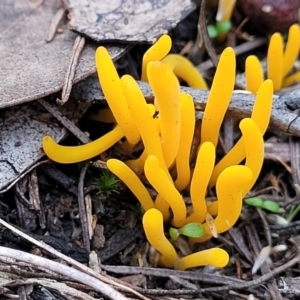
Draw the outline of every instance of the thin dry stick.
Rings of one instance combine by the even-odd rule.
[[[143,268],[139,267],[125,266],[119,266],[101,265],[101,268],[109,272],[126,275],[140,274],[148,276],[154,276],[167,278],[171,276],[175,276],[183,279],[204,282],[212,284],[224,284],[243,283],[244,281],[240,279],[223,275],[198,273],[191,271],[184,271],[168,269],[156,268],[143,267]]]
[[[291,267],[300,262],[300,255],[298,254],[297,256],[285,264],[275,269],[269,273],[262,276],[254,280],[243,283],[235,283],[219,287],[204,288],[199,291],[191,290],[165,290],[143,289],[139,289],[139,291],[145,294],[150,295],[160,296],[165,295],[198,295],[204,293],[220,292],[224,291],[233,290],[241,290],[258,286],[270,281],[277,275],[283,272],[287,269]]]
[[[105,283],[112,285],[121,289],[126,292],[131,293],[144,300],[150,300],[149,298],[145,297],[139,293],[132,289],[126,286],[119,283],[112,279],[95,272],[91,269],[86,266],[67,256],[56,250],[48,245],[33,238],[22,232],[0,218],[0,224],[1,224],[23,238],[40,248],[41,248],[55,256],[62,259],[69,264],[74,266],[79,270],[104,282]]]
[[[117,299],[124,300],[129,299],[108,285],[93,277],[78,270],[73,268],[42,257],[31,254],[21,251],[5,247],[0,246],[0,255],[28,263],[37,267],[43,268],[62,275],[72,279],[79,282],[83,283],[91,287],[96,291],[97,291],[113,300]]]
[[[295,184],[300,185],[300,139],[296,137],[289,137],[289,145],[291,161],[292,175],[293,181],[294,186]]]
[[[65,13],[65,9],[64,8],[60,8],[56,13],[53,18],[50,26],[49,29],[48,35],[46,39],[45,38],[46,42],[48,42],[52,41],[54,37],[59,23],[62,19]]]
[[[218,63],[219,60],[214,48],[213,47],[211,40],[208,35],[207,31],[206,20],[205,14],[206,0],[202,0],[200,8],[199,20],[198,22],[201,32],[204,44],[208,54],[209,55],[214,66],[217,67]]]
[[[88,136],[83,132],[71,121],[64,115],[62,113],[59,109],[43,99],[39,99],[37,102],[42,106],[55,118],[67,129],[84,144],[90,142],[90,140]]]
[[[72,53],[68,68],[66,75],[62,92],[62,99],[57,99],[57,103],[61,105],[65,104],[68,100],[70,95],[73,83],[74,75],[75,77],[76,66],[77,66],[80,54],[84,46],[85,42],[85,38],[80,36],[77,36],[74,43],[72,51]]]
[[[32,285],[38,285],[57,290],[63,295],[73,297],[69,299],[74,299],[81,300],[79,299],[90,300],[96,300],[96,298],[92,297],[86,293],[81,291],[77,288],[72,287],[65,283],[59,282],[54,282],[53,280],[46,278],[41,279],[37,278],[23,278],[25,279],[20,279],[12,280],[4,285],[7,286],[18,286],[27,285],[25,286]]]
[[[23,178],[34,169],[41,165],[49,162],[48,158],[47,160],[44,160],[37,163],[32,166],[19,176],[9,185],[5,188],[0,191],[0,194],[4,193],[11,189],[17,182]]]
[[[255,256],[258,257],[261,252],[262,248],[263,248],[260,240],[256,230],[255,229],[253,223],[249,224],[252,227],[247,227],[247,231],[250,228],[251,228],[250,232],[247,233],[249,233],[249,237],[252,237],[253,242],[251,242],[251,244],[253,248]],[[270,294],[272,299],[276,299],[281,300],[282,298],[277,286],[276,282],[272,281],[267,284],[269,291]],[[265,261],[260,267],[262,274],[269,274],[271,271],[271,267],[269,262]]]
[[[81,170],[79,179],[78,190],[78,203],[80,219],[81,219],[82,231],[84,246],[88,253],[90,252],[89,228],[87,215],[85,202],[84,193],[84,181],[85,175],[89,165],[89,162],[86,162]]]
[[[262,221],[265,234],[266,240],[267,238],[268,246],[272,247],[272,238],[271,233],[268,222],[266,219],[266,218],[263,212],[260,208],[257,208],[258,213]]]
[[[267,44],[268,43],[268,39],[266,38],[261,38],[263,37],[259,38],[254,39],[256,40],[246,42],[242,44],[235,47],[234,48],[234,49],[236,56],[240,55],[246,52],[250,52],[250,51],[259,47]],[[210,60],[206,60],[195,67],[201,72],[204,72],[214,67],[214,65],[212,61]],[[218,55],[218,60],[220,57],[220,55]]]

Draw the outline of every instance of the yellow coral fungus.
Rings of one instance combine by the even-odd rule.
[[[96,65],[99,79],[102,90],[106,98],[108,104],[118,124],[122,129],[127,140],[132,144],[137,144],[140,140],[140,135],[131,117],[124,94],[122,88],[120,79],[112,61],[107,50],[103,47],[99,47],[96,51]]]
[[[297,72],[289,75],[290,72],[299,54],[300,42],[300,28],[299,24],[295,24],[290,27],[286,43],[286,47],[284,48],[282,35],[279,33],[274,33],[271,37],[268,49],[267,58],[267,78],[273,80],[274,91],[279,91],[282,87],[286,87],[300,81],[300,77]],[[246,88],[253,93],[256,93],[262,76],[262,67],[258,67],[258,59],[253,56],[249,56],[246,61]]]
[[[225,21],[230,21],[233,11],[235,6],[236,0],[219,0],[218,3],[218,8],[216,16],[217,25],[218,24]],[[218,39],[221,41],[226,37],[226,33],[221,33],[218,35]]]
[[[252,178],[244,186],[242,190],[242,198],[246,195],[255,183],[258,177],[263,164],[264,156],[264,143],[261,131],[255,121],[249,118],[244,118],[240,123],[240,128],[242,132],[243,142],[244,142],[244,146],[246,153],[246,159],[245,166],[249,168],[252,173]],[[217,204],[219,209],[220,209],[219,205],[219,201],[213,204],[214,205],[211,209],[215,209],[215,205]],[[222,173],[229,168],[228,168],[221,172],[217,180],[217,185]]]
[[[218,233],[222,233],[228,230],[235,224],[239,217],[241,212],[242,206],[242,193],[245,189],[245,186],[249,184],[253,178],[253,174],[250,168],[243,166],[238,165],[236,166],[231,166],[225,169],[220,175],[217,181],[216,188],[217,195],[218,201],[218,214],[215,220],[215,225],[217,229]],[[204,223],[205,231],[208,235],[211,232],[206,228]]]
[[[234,87],[235,79],[235,54],[233,49],[228,47],[222,53],[220,59],[214,78],[207,102],[204,112],[201,131],[201,143],[208,141],[212,142],[216,148],[218,138],[219,130],[231,98]]]
[[[216,19],[218,22],[222,21],[226,21],[230,20],[232,14],[234,9],[236,0],[219,0],[218,3],[218,9],[216,17]]]
[[[145,157],[149,155],[154,155],[158,158],[160,166],[167,172],[165,161],[163,156],[161,144],[159,134],[154,120],[148,111],[147,104],[141,91],[138,85],[134,79],[129,75],[125,75],[121,78],[122,88],[127,100],[128,106],[130,113],[141,136],[145,149],[146,153]]]
[[[249,191],[257,179],[262,166],[264,150],[262,137],[268,125],[272,101],[272,80],[262,81],[262,74],[247,86],[253,93],[258,90],[251,118],[243,119],[240,123],[242,137],[221,162],[214,167],[219,131],[232,95],[235,81],[235,55],[232,48],[227,48],[223,51],[216,71],[203,116],[199,149],[194,169],[192,174],[190,162],[190,154],[195,128],[195,109],[192,97],[180,91],[179,81],[176,75],[186,80],[189,85],[196,87],[203,85],[203,79],[186,59],[172,55],[166,56],[171,46],[170,37],[163,36],[147,52],[144,57],[142,78],[148,81],[155,97],[155,104],[147,104],[138,85],[131,76],[125,75],[120,79],[107,52],[103,47],[99,47],[96,54],[96,62],[100,83],[112,113],[108,119],[116,122],[115,128],[105,136],[89,144],[72,148],[57,145],[49,136],[44,138],[44,148],[47,155],[57,161],[65,163],[76,162],[90,158],[104,151],[119,140],[122,148],[129,152],[138,147],[141,153],[138,158],[125,162],[112,158],[107,161],[107,168],[123,181],[138,199],[145,212],[143,218],[144,229],[148,242],[161,254],[159,262],[162,266],[183,270],[197,266],[210,265],[221,268],[228,264],[229,256],[225,250],[217,248],[209,249],[181,257],[164,234],[164,225],[180,228],[193,228],[193,222],[202,229],[201,234],[195,230],[185,233],[194,242],[201,242],[226,231],[232,227],[238,219],[241,212],[243,196]],[[217,201],[210,205],[206,201],[207,187],[216,184]],[[248,59],[249,79],[255,73],[261,72],[257,59],[253,57]],[[143,181],[152,186],[158,194],[154,202]],[[181,192],[190,197],[193,209],[188,209]],[[290,46],[286,47],[286,55],[294,56]],[[283,54],[282,58],[290,65],[290,61]],[[238,164],[245,158],[245,166]],[[275,70],[271,68],[269,73],[273,74]],[[212,210],[216,218],[210,215]],[[281,73],[288,72],[286,68]],[[201,236],[204,229],[205,235]]]
[[[75,163],[90,159],[100,154],[110,148],[124,136],[122,129],[117,125],[114,129],[109,132],[96,140],[90,143],[84,145],[76,146],[63,146],[58,144],[49,136],[45,136],[43,139],[43,149],[45,153],[50,159],[55,161],[59,163],[66,164]]]
[[[190,168],[190,154],[192,142],[194,134],[195,118],[195,109],[193,100],[190,95],[185,93],[180,93],[181,111],[181,123],[180,138],[178,152],[176,158],[176,165],[177,177],[175,181],[175,186],[177,190],[181,191],[186,188],[190,180],[191,171]]]
[[[254,55],[251,55],[247,57],[245,64],[246,87],[247,90],[254,94],[258,91],[259,87],[262,83],[264,80],[263,70],[260,64],[260,62],[258,58]]]
[[[162,148],[165,162],[168,168],[174,163],[178,151],[180,136],[180,88],[178,80],[172,70],[166,65],[158,61],[154,62],[150,62],[147,67],[147,71],[148,79],[153,91],[158,107],[161,132],[161,138]]]
[[[159,161],[153,154],[147,157],[145,164],[145,174],[147,179],[150,183],[164,200],[167,201],[173,212],[173,217],[172,224],[177,227],[180,227],[184,225],[186,216],[186,207],[181,195],[180,194],[169,179],[163,170],[159,165]]]
[[[173,267],[177,260],[178,260],[178,256],[174,247],[165,236],[164,232],[163,221],[163,217],[160,211],[154,208],[152,208],[145,212],[143,219],[143,225],[146,236],[149,242],[156,250],[160,252],[161,256],[160,260],[161,264],[167,267]]]
[[[300,44],[300,28],[299,24],[293,24],[289,29],[288,38],[286,44],[285,50],[283,54],[283,69],[282,74],[283,72],[283,77],[287,75],[291,70],[295,61],[297,58],[299,54]]]
[[[154,203],[151,197],[146,188],[139,179],[138,177],[126,164],[119,160],[115,159],[109,159],[107,162],[107,166],[109,170],[125,183],[132,192],[137,198],[141,204],[144,210],[146,211],[149,209],[154,208]]]
[[[225,250],[218,248],[211,248],[213,249],[209,249],[197,252],[186,256],[178,260],[178,263],[176,264],[176,268],[180,270],[184,270],[195,267],[206,266],[208,265],[220,268],[224,267],[228,264],[229,260],[229,256],[227,252]]]
[[[147,66],[149,62],[154,61],[158,61],[164,58],[169,52],[171,48],[172,42],[170,36],[166,35],[162,35],[156,42],[156,43],[149,48],[146,52],[143,57],[142,66],[142,73],[141,78],[143,81],[147,81]]]
[[[176,76],[180,77],[182,79],[191,87],[202,89],[207,89],[207,85],[201,74],[198,71],[188,59],[180,55],[176,54],[169,54],[163,59],[162,60],[163,63],[167,65],[172,69]]]
[[[262,135],[258,126],[253,120],[249,118],[244,118],[240,123],[240,128],[242,132],[243,138],[245,144],[246,154],[246,160],[245,164],[252,172],[252,179],[243,187],[243,191],[242,196],[244,197],[249,191],[252,187],[256,181],[258,177],[263,164],[264,156],[264,141]]]
[[[187,218],[186,223],[193,222],[197,222],[202,223],[205,219],[207,211],[206,196],[206,192],[209,181],[214,167],[215,161],[215,149],[214,145],[210,142],[204,142],[200,147],[197,157],[196,163],[192,177],[190,189],[190,193],[193,206],[193,213]]]
[[[222,172],[218,178],[216,185],[216,190],[218,201],[218,213],[214,221],[217,233],[222,233],[228,230],[235,224],[239,217],[241,212],[242,206],[242,194],[244,190],[246,185],[249,185],[253,177],[251,169],[245,166],[238,165],[234,166],[231,166],[227,168]],[[208,224],[204,222],[203,227],[205,232],[205,236],[200,238],[194,238],[190,240],[193,242],[202,242],[206,240],[212,236],[212,234]]]
[[[257,93],[251,117],[258,126],[263,136],[268,126],[271,113],[273,97],[273,84],[271,80],[265,80],[261,85]],[[218,177],[222,171],[226,168],[231,165],[239,164],[246,156],[246,150],[244,144],[243,137],[241,137],[234,146],[218,163],[215,167],[212,175],[210,181],[210,186],[214,186]]]
[[[267,57],[267,77],[273,81],[274,89],[276,91],[280,89],[282,84],[283,76],[283,39],[280,33],[275,33],[271,36]]]
[[[296,72],[290,75],[285,78],[284,79],[282,85],[282,87],[287,87],[296,83],[300,82],[300,71],[299,71],[297,72]]]

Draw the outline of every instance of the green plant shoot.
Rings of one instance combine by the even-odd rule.
[[[223,21],[219,22],[215,25],[208,25],[207,28],[208,34],[210,38],[215,38],[219,35],[225,33],[226,33],[231,29],[232,25],[230,21]]]
[[[101,193],[105,195],[105,196],[109,196],[109,195],[114,192],[118,193],[117,188],[120,182],[120,181],[114,174],[107,170],[104,170],[102,174],[98,179],[97,181],[97,185]]]
[[[280,208],[277,202],[270,200],[262,200],[261,198],[257,197],[253,197],[251,198],[245,199],[245,203],[251,206],[252,206],[264,209],[274,213],[278,213],[280,210]]]
[[[169,229],[169,233],[172,240],[177,240],[177,238],[181,235],[183,235],[189,237],[198,238],[204,235],[204,229],[201,223],[189,223],[185,225],[178,229],[172,227]]]

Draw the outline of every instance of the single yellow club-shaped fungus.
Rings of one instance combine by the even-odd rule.
[[[280,90],[282,84],[283,76],[283,39],[280,33],[274,33],[271,37],[268,50],[267,59],[267,77],[273,81],[274,89],[275,91]]]
[[[282,83],[282,87],[287,87],[297,82],[300,82],[300,71],[295,72],[290,75],[289,74],[297,58],[298,58],[300,46],[300,26],[299,24],[295,24],[291,26],[289,30],[288,37],[285,50],[283,56],[283,74],[284,78]]]
[[[191,147],[194,135],[195,119],[195,108],[194,104],[193,99],[189,94],[181,92],[180,96],[181,110],[181,121],[180,138],[178,152],[176,158],[176,165],[177,177],[175,181],[175,186],[179,192],[186,188],[189,183],[191,174],[190,165],[190,157]]]
[[[154,208],[151,208],[144,213],[143,220],[143,225],[146,236],[148,241],[156,250],[160,252],[161,256],[160,258],[160,262],[163,266],[172,268],[175,264],[178,259],[178,256],[176,250],[170,242],[165,236],[164,232],[163,217],[160,211]]]
[[[146,102],[142,93],[136,81],[129,75],[124,75],[121,79],[122,87],[127,100],[129,110],[133,120],[141,136],[145,149],[146,153],[145,157],[149,155],[155,155],[158,159],[161,167],[168,173],[167,169],[163,155],[160,138],[155,121],[149,113]]]
[[[163,63],[167,65],[173,70],[174,74],[184,80],[191,87],[197,88],[200,89],[208,89],[207,85],[205,81],[202,76],[190,61],[186,58],[180,55],[176,54],[169,54],[163,59],[162,60]]]
[[[259,60],[255,55],[251,55],[247,57],[245,64],[246,87],[246,91],[247,90],[254,94],[257,92],[260,86],[264,80],[263,70]]]
[[[175,268],[180,270],[184,270],[195,267],[205,266],[210,265],[208,266],[213,266],[219,268],[225,267],[228,263],[229,261],[229,257],[228,253],[224,250],[220,248],[211,248],[213,249],[209,249],[201,251],[191,254],[179,259],[175,266]]]
[[[231,17],[234,9],[236,0],[219,0],[218,3],[218,8],[216,17],[216,21],[220,22],[221,21],[226,21],[230,20]]]
[[[240,127],[245,145],[246,153],[246,160],[245,164],[252,172],[252,179],[243,187],[243,191],[242,196],[243,197],[248,193],[255,183],[261,171],[264,159],[264,142],[263,137],[259,128],[253,120],[249,118],[244,118],[240,123]]]
[[[172,42],[172,41],[169,35],[162,35],[155,43],[155,44],[150,47],[143,56],[142,67],[142,71],[141,80],[144,81],[148,81],[147,76],[147,66],[149,62],[154,61],[159,61],[163,59],[169,52],[171,50]]]
[[[174,162],[178,152],[180,136],[180,128],[181,124],[180,119],[180,86],[178,80],[172,70],[166,65],[159,61],[149,62],[147,68],[147,76],[155,97],[156,105],[158,106],[161,135],[161,140],[164,159],[168,169]]]
[[[127,138],[128,142],[134,145],[140,141],[140,135],[131,117],[121,83],[119,76],[113,62],[110,57],[108,51],[103,47],[99,47],[96,51],[96,64],[98,76],[102,90],[106,98],[108,104],[118,124],[122,129],[126,138]]]
[[[214,167],[215,161],[215,149],[214,145],[210,142],[204,142],[200,147],[197,157],[196,163],[192,177],[190,189],[190,193],[193,206],[193,213],[187,218],[186,223],[196,222],[201,223],[205,220],[207,212],[206,196],[206,192],[209,181]]]
[[[297,58],[298,58],[300,46],[300,25],[298,24],[293,24],[289,29],[288,37],[283,55],[283,69],[282,73],[284,78],[290,72]]]
[[[201,130],[201,143],[208,141],[212,142],[215,147],[216,147],[218,140],[219,131],[231,98],[233,92],[235,81],[235,67],[236,63],[234,50],[229,47],[222,52],[219,63],[217,67],[213,82],[209,94],[204,112]]]
[[[153,154],[147,157],[145,164],[145,174],[147,179],[161,197],[166,201],[167,201],[173,213],[173,217],[172,224],[176,227],[180,227],[185,224],[186,212],[186,206],[181,195],[175,187],[173,183],[169,179],[163,169],[160,167],[158,159]]]
[[[109,159],[107,162],[107,166],[110,171],[114,174],[123,182],[124,182],[136,197],[139,201],[144,210],[146,211],[149,209],[154,208],[154,203],[149,193],[146,188],[140,180],[139,178],[126,164],[119,160],[115,159]]]
[[[63,146],[58,144],[49,136],[45,136],[43,139],[43,149],[45,153],[50,159],[59,163],[66,164],[81,162],[85,160],[90,159],[102,153],[111,147],[117,142],[124,136],[122,129],[117,125],[115,128],[103,136],[92,142],[84,145],[76,146]]]

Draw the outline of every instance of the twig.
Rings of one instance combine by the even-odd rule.
[[[300,183],[300,142],[299,138],[294,137],[290,137],[289,139],[289,143],[291,162],[292,174],[293,182],[294,186],[296,183],[299,187]]]
[[[246,42],[235,47],[234,46],[234,50],[236,55],[237,56],[250,51],[259,47],[267,44],[269,39],[261,37],[259,38],[254,39],[256,40]],[[211,60],[207,60],[197,65],[196,67],[200,72],[204,72],[214,67],[214,65]],[[220,55],[218,55],[218,60],[220,57]]]
[[[259,253],[260,254],[263,247],[260,240],[256,230],[255,231],[254,226],[252,222],[248,228],[248,226],[246,227],[248,232],[249,237],[252,238],[251,244],[256,258],[259,257]],[[282,300],[282,298],[275,281],[274,281],[267,284],[271,298],[274,299]],[[260,268],[263,275],[265,274],[269,274],[271,271],[271,264],[273,263],[268,261],[270,260],[266,260],[261,266]],[[248,229],[252,228],[251,229],[251,230]]]
[[[85,38],[80,36],[77,36],[74,43],[70,60],[68,68],[66,75],[62,92],[62,99],[57,99],[57,103],[61,105],[65,104],[68,100],[71,92],[72,87],[76,69],[79,59],[80,54],[85,44]]]
[[[191,290],[169,290],[139,289],[139,293],[140,292],[147,295],[157,295],[155,296],[162,295],[198,295],[204,293],[220,292],[224,291],[233,290],[240,290],[249,288],[253,288],[257,286],[261,285],[269,281],[282,272],[300,262],[300,255],[298,254],[297,256],[285,264],[275,269],[269,273],[262,276],[254,280],[242,283],[235,283],[219,287],[204,288],[199,291]]]
[[[48,245],[33,238],[29,236],[21,231],[17,229],[0,218],[0,224],[9,229],[18,235],[40,248],[41,248],[55,256],[62,259],[69,264],[75,266],[79,270],[106,283],[114,286],[125,292],[131,293],[144,300],[150,300],[146,297],[145,297],[131,288],[119,283],[114,279],[107,277],[95,272],[91,269],[86,266],[67,256],[61,253]]]
[[[296,136],[300,136],[300,118],[295,119],[298,115],[294,112],[288,109],[285,103],[285,95],[280,96],[274,95],[270,123],[269,127],[276,130]],[[246,94],[242,91],[235,91],[232,97],[227,111],[227,115],[239,120],[245,117],[251,117],[253,105],[255,98],[255,96],[251,94]],[[74,87],[74,97],[87,101],[106,100],[99,88],[99,83],[97,78],[90,77]],[[181,87],[181,91],[188,93],[193,97],[197,110],[203,111],[205,108],[208,96],[208,91],[185,87]],[[154,97],[153,92],[149,86],[149,84],[144,82],[138,82],[146,100],[149,102],[154,102]],[[300,102],[297,94],[289,95],[289,99],[295,98]]]
[[[247,244],[249,244],[245,242],[244,236],[241,233],[239,229],[235,227],[232,227],[228,232],[231,237],[238,252],[246,258],[249,262],[253,263],[253,257],[251,253]]]
[[[116,274],[131,275],[136,274],[140,274],[150,276],[154,276],[167,278],[171,276],[174,276],[188,280],[198,281],[213,284],[226,284],[241,283],[244,281],[239,279],[231,277],[221,275],[211,274],[205,274],[188,271],[184,271],[174,270],[169,269],[141,267],[121,266],[117,266],[103,265],[102,263],[101,267],[108,272],[111,272]]]
[[[202,0],[200,8],[199,20],[198,23],[200,26],[200,28],[204,44],[208,54],[214,66],[217,67],[218,63],[219,60],[214,48],[209,37],[207,32],[206,19],[205,14],[206,0]]]
[[[77,288],[74,288],[65,283],[51,280],[52,279],[46,278],[31,278],[27,279],[26,278],[22,279],[12,280],[10,281],[1,286],[7,286],[11,287],[12,286],[33,285],[45,286],[49,288],[57,290],[62,294],[66,296],[73,297],[69,299],[74,299],[81,300],[79,299],[90,300],[95,300],[97,299],[93,297],[86,293],[81,291]],[[48,276],[50,274],[44,274]]]
[[[47,160],[44,160],[37,163],[33,165],[23,173],[19,176],[9,185],[5,188],[1,190],[0,189],[0,194],[4,193],[11,189],[17,182],[23,178],[34,169],[41,165],[49,162],[48,158]]]
[[[79,179],[78,188],[78,201],[79,213],[82,227],[82,231],[84,246],[88,253],[90,252],[90,247],[89,230],[87,214],[85,202],[84,193],[84,179],[90,162],[86,162],[81,170]]]
[[[270,230],[269,225],[263,212],[260,208],[257,208],[257,211],[262,221],[265,234],[266,239],[268,244],[268,246],[272,247],[272,239]]]
[[[56,107],[52,105],[48,102],[43,99],[39,99],[37,102],[42,106],[55,118],[76,137],[84,144],[90,142],[90,140],[87,135],[83,132],[71,121]]]
[[[89,275],[70,267],[60,263],[38,256],[21,251],[13,249],[0,246],[0,255],[11,258],[16,260],[25,262],[35,266],[39,268],[43,268],[62,275],[77,281],[85,284],[91,287],[96,291],[97,291],[113,300],[116,299],[124,300],[128,299],[120,293],[108,285],[93,277]]]
[[[52,41],[54,37],[58,26],[60,21],[61,21],[65,13],[65,9],[64,8],[60,8],[56,13],[53,18],[50,26],[49,29],[48,35],[46,39],[45,38],[46,42],[50,42]]]

